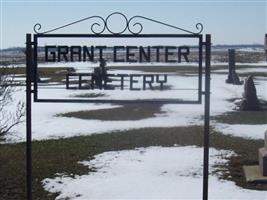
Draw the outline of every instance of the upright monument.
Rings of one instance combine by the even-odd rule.
[[[239,78],[235,70],[235,49],[228,49],[228,61],[229,59],[228,64],[229,62],[228,67],[229,71],[228,74],[228,78],[226,79],[226,83],[235,84],[233,85],[238,85],[242,84],[242,83]]]
[[[258,153],[259,161],[260,172],[263,176],[267,176],[267,131],[266,129],[265,134],[264,147],[260,148]]]
[[[266,58],[266,62],[267,60],[267,34],[265,34],[264,45],[265,52]]]

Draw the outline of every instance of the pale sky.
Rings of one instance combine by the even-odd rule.
[[[208,0],[203,1],[199,0],[154,1],[142,0],[129,1],[101,0],[96,1],[76,0],[58,0],[54,1],[34,0],[0,0],[1,4],[1,34],[0,49],[11,47],[24,46],[26,33],[34,33],[33,26],[37,23],[42,24],[42,30],[44,31],[87,17],[94,15],[98,15],[106,18],[111,12],[121,12],[129,18],[136,15],[140,15],[189,30],[196,31],[195,26],[198,22],[202,23],[204,27],[203,34],[212,34],[212,44],[263,44],[264,34],[267,33],[267,0],[256,1],[258,0],[243,1],[227,0],[223,1],[219,0],[212,1]],[[152,22],[144,22],[143,33],[183,33]],[[93,21],[87,21],[78,26],[69,27],[64,30],[60,30],[53,33],[90,33],[90,27]],[[113,28],[122,28],[123,20],[122,23],[117,22],[112,24]]]

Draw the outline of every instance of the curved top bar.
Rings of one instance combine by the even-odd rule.
[[[41,32],[42,26],[39,22],[34,25],[34,32],[38,34],[45,34],[53,32],[64,28],[75,24],[95,18],[100,20],[101,24],[97,22],[92,23],[90,28],[93,34],[100,34],[104,32],[105,30],[112,34],[118,35],[123,33],[128,30],[132,34],[136,35],[141,33],[143,29],[143,26],[141,22],[136,22],[132,24],[130,23],[134,20],[137,19],[141,19],[156,23],[165,26],[178,30],[191,34],[200,34],[203,30],[203,26],[201,23],[197,23],[195,26],[198,31],[196,32],[188,30],[172,25],[153,19],[144,16],[138,15],[132,17],[128,19],[123,13],[117,12],[113,12],[104,19],[103,17],[95,15],[93,16],[88,17],[69,23],[49,30]],[[115,32],[111,30],[108,20],[112,17],[116,16],[115,15],[119,16],[123,19],[125,20],[126,24],[124,28],[120,31]],[[96,25],[97,26],[101,29],[99,31],[95,30]],[[139,27],[137,31],[132,30],[135,27]]]

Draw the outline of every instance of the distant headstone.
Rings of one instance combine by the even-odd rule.
[[[108,86],[107,87],[107,82],[110,82],[110,78],[109,80],[108,75],[106,67],[107,64],[105,59],[101,59],[99,62],[99,67],[94,68],[94,71],[92,75],[91,84],[91,88],[95,88],[96,87],[100,89],[109,89],[112,87]]]
[[[265,34],[264,45],[265,52],[266,56],[266,62],[267,60],[267,34]]]
[[[236,73],[235,68],[232,72],[232,81],[234,82],[231,82],[235,85],[241,85],[242,83],[239,78],[238,74]]]
[[[228,72],[228,78],[226,79],[226,83],[235,84],[233,85],[238,85],[242,84],[242,83],[239,78],[235,70],[235,50],[233,49],[228,49],[228,64],[229,62],[228,67],[229,71]]]
[[[246,111],[252,111],[259,110],[260,108],[259,101],[257,97],[256,88],[254,83],[253,78],[254,77],[250,76],[245,80],[244,89],[243,95],[240,107],[241,110]]]
[[[267,176],[267,129],[265,132],[264,147],[259,149],[258,153],[259,163],[260,171],[263,176]]]
[[[94,89],[96,87],[100,89],[102,89],[102,79],[101,68],[97,67],[95,67],[93,72],[91,82],[91,88]]]

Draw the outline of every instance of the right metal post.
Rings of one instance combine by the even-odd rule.
[[[32,200],[32,108],[31,85],[32,81],[31,79],[32,75],[31,70],[32,72],[32,51],[31,34],[27,34],[26,37],[26,72],[27,76],[26,81],[26,192],[27,200]]]
[[[203,200],[208,200],[208,187],[209,167],[209,143],[210,123],[210,68],[211,48],[211,35],[207,33],[206,37],[205,46],[205,89],[204,118],[204,153],[203,166],[204,164],[203,171]]]

